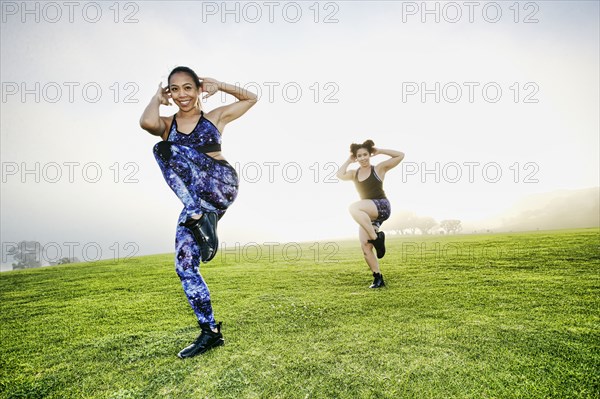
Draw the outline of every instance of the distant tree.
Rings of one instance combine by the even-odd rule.
[[[41,267],[41,244],[36,241],[20,241],[16,247],[10,247],[7,251],[7,255],[11,256],[16,263],[12,263],[13,270]]]
[[[437,225],[437,222],[431,217],[425,216],[427,217],[418,217],[414,222],[416,228],[420,230],[423,235],[428,234],[430,229]]]
[[[65,257],[63,258],[61,258],[58,262],[58,264],[77,263],[78,263],[81,261],[76,257],[71,258]]]
[[[444,220],[440,222],[440,227],[445,230],[447,234],[457,233],[461,231],[462,230],[461,221],[459,220]]]
[[[64,258],[60,258],[58,261],[52,262],[50,262],[50,265],[59,265],[73,263],[77,263],[81,261],[76,257],[71,258],[67,257],[62,257]]]
[[[405,234],[405,230],[410,230],[412,234],[414,234],[416,227],[415,223],[417,218],[414,212],[406,211],[401,211],[392,215],[390,219],[385,222],[386,228],[388,228],[395,231],[399,234]]]

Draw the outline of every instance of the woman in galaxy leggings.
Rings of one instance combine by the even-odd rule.
[[[218,248],[216,229],[217,223],[237,196],[238,188],[238,177],[235,170],[221,155],[221,136],[225,126],[242,115],[256,103],[258,96],[241,88],[206,77],[199,78],[194,71],[186,67],[177,67],[169,74],[167,87],[163,88],[161,84],[140,119],[140,127],[152,134],[161,137],[163,141],[157,143],[152,151],[167,183],[184,205],[178,220],[175,243],[175,265],[185,293],[201,327],[201,333],[193,343],[178,353],[179,358],[192,357],[224,343],[220,324],[215,322],[208,288],[199,271],[200,261],[207,262],[213,258]],[[233,95],[239,101],[216,108],[205,114],[201,108],[199,97],[204,91],[204,100],[219,91]],[[170,117],[159,116],[159,105],[170,105],[170,99],[179,107],[178,112]]]
[[[350,148],[351,154],[345,163],[341,165],[336,176],[341,180],[353,180],[359,193],[361,200],[351,204],[349,210],[353,218],[359,225],[359,237],[364,257],[373,274],[374,280],[370,288],[382,288],[385,284],[379,267],[378,258],[385,256],[385,235],[383,231],[379,231],[382,222],[389,218],[391,211],[390,203],[383,190],[383,182],[386,172],[398,165],[404,157],[404,153],[398,151],[375,148],[373,140],[368,140],[361,144],[351,144]],[[370,162],[370,157],[381,154],[392,157],[374,166]],[[347,171],[348,166],[357,160],[360,166],[357,170]],[[376,250],[377,259],[373,253],[373,246]]]

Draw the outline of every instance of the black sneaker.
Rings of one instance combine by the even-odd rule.
[[[218,247],[218,237],[216,231],[218,218],[216,212],[206,212],[198,219],[190,218],[180,225],[187,227],[192,233],[196,241],[200,248],[202,262],[206,263],[213,259],[216,254]]]
[[[177,356],[182,359],[191,357],[202,354],[213,348],[224,345],[224,340],[221,331],[221,321],[217,327],[218,332],[214,333],[208,325],[201,325],[202,332],[193,343],[179,352]]]
[[[373,284],[368,288],[380,288],[385,286],[385,285],[382,274],[380,273],[373,273],[374,279]]]
[[[368,242],[373,244],[376,250],[377,256],[380,259],[384,257],[386,251],[385,246],[385,235],[383,231],[381,231],[377,233],[377,239],[373,240],[368,240]]]

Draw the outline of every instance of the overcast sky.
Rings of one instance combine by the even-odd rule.
[[[1,25],[1,155],[2,159],[1,228],[4,260],[6,245],[23,240],[36,240],[54,251],[45,256],[54,258],[57,246],[67,256],[70,247],[79,258],[94,258],[99,247],[102,258],[172,252],[176,223],[182,204],[165,182],[151,151],[158,139],[139,128],[138,119],[157,88],[174,66],[187,65],[201,75],[246,87],[260,95],[259,103],[241,118],[227,126],[223,135],[223,155],[238,169],[241,180],[239,196],[219,224],[220,240],[227,243],[307,241],[356,236],[357,227],[346,209],[358,196],[352,183],[335,180],[336,167],[346,160],[350,143],[373,139],[377,147],[404,151],[406,160],[386,176],[384,187],[394,211],[408,210],[440,220],[452,218],[473,222],[497,213],[529,194],[599,185],[599,3],[595,1],[465,2],[420,2],[368,1],[337,2],[93,2],[2,2]],[[233,97],[216,95],[203,103],[204,111],[233,101]],[[176,106],[161,107],[162,116],[176,113]]]

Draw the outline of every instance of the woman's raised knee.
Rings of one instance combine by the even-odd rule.
[[[355,203],[350,204],[348,208],[349,212],[352,214],[356,213],[361,211],[361,208],[359,203],[355,202]]]

